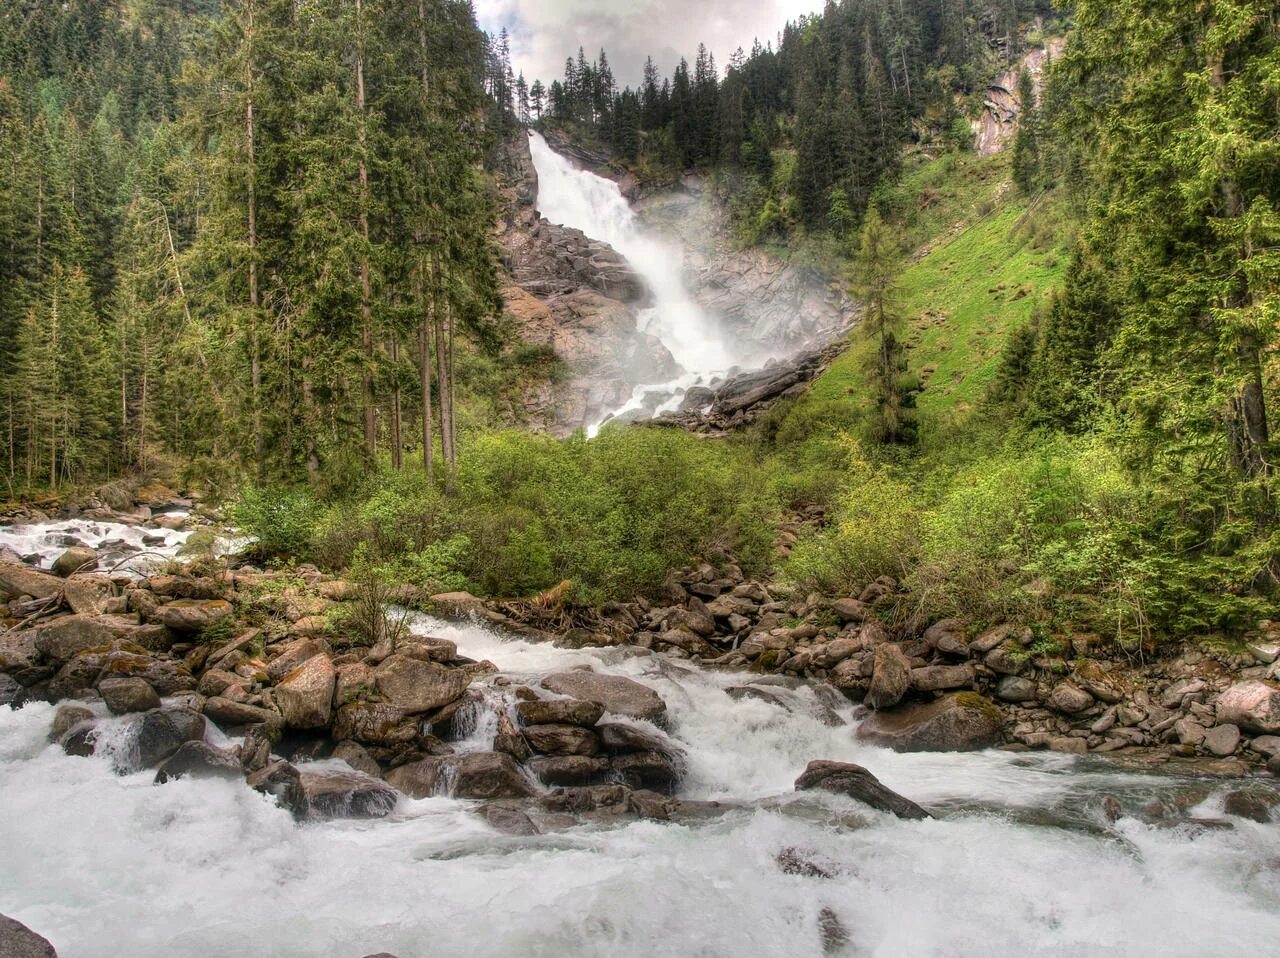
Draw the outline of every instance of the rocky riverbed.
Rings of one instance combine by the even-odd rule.
[[[91,573],[85,554],[56,573],[0,562],[0,588],[11,612],[0,641],[0,789],[0,909],[47,937],[62,955],[283,954],[653,954],[656,940],[699,954],[1108,954],[1225,955],[1280,934],[1280,835],[1276,781],[1261,770],[1279,712],[1266,635],[1256,636],[1251,660],[1190,652],[1148,664],[1116,658],[1081,636],[1056,657],[1042,654],[1015,623],[978,633],[958,621],[884,628],[873,614],[897,586],[883,581],[856,597],[803,599],[743,578],[730,561],[672,575],[662,604],[633,603],[584,613],[405,591],[400,600],[437,611],[410,615],[406,634],[371,647],[355,644],[343,624],[360,588],[306,566],[278,573],[208,562],[132,575]]]

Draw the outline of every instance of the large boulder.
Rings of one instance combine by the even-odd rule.
[[[471,683],[471,675],[464,670],[444,667],[432,662],[397,654],[386,659],[374,671],[375,683],[379,692],[392,704],[411,714],[428,712],[449,704],[460,698]]]
[[[234,609],[230,602],[224,599],[179,599],[163,605],[156,611],[157,618],[160,623],[176,631],[191,633],[199,632],[233,615]]]
[[[398,799],[395,790],[384,783],[362,772],[331,769],[309,770],[304,767],[299,773],[294,811],[299,818],[322,820],[338,818],[381,818],[391,813]]]
[[[1048,708],[1070,715],[1078,714],[1087,710],[1094,704],[1094,698],[1090,693],[1069,682],[1062,682],[1055,687],[1050,694],[1047,702]]]
[[[387,773],[386,782],[414,798],[423,798],[438,794],[446,794],[452,797],[474,799],[521,798],[533,796],[537,791],[511,756],[498,752],[474,752],[461,755],[435,756],[399,767]]]
[[[135,716],[129,729],[130,735],[128,746],[113,752],[118,770],[127,772],[154,767],[175,753],[185,742],[202,740],[206,729],[205,719],[199,713],[184,707],[157,709]]]
[[[103,678],[98,685],[98,690],[109,710],[116,715],[144,712],[160,708],[161,704],[159,695],[145,679],[125,676]]]
[[[155,778],[155,784],[162,784],[170,780],[183,777],[204,778],[239,779],[244,775],[241,764],[232,752],[216,748],[202,741],[192,741],[184,743],[160,765]]]
[[[552,786],[568,786],[589,785],[601,779],[610,769],[610,761],[604,757],[588,756],[537,756],[529,760],[528,767],[546,784]]]
[[[1260,680],[1249,680],[1232,686],[1219,695],[1216,704],[1218,722],[1222,724],[1233,724],[1246,731],[1256,734],[1271,734],[1280,733],[1280,689]]]
[[[911,677],[912,686],[917,690],[926,692],[959,689],[972,687],[975,677],[973,668],[968,665],[935,665],[912,670]]]
[[[98,566],[98,555],[94,549],[83,546],[72,546],[59,555],[52,565],[52,569],[55,574],[63,578],[68,578],[74,573],[91,571]]]
[[[4,915],[0,915],[0,958],[58,958],[54,948],[46,939],[32,931],[21,923]]]
[[[329,657],[323,654],[314,656],[287,675],[274,691],[274,702],[281,712],[286,726],[298,729],[306,729],[327,727],[330,721],[336,681],[336,671]]]
[[[35,646],[40,653],[56,662],[65,662],[84,651],[109,645],[115,638],[115,632],[98,617],[89,615],[72,615],[53,620],[35,629]]]
[[[40,668],[41,655],[36,643],[38,633],[32,630],[0,632],[0,670],[14,675],[20,683],[27,685],[32,684],[33,678]]]
[[[590,730],[577,725],[563,724],[541,724],[528,727],[524,733],[524,737],[534,752],[541,754],[558,755],[594,755],[600,751],[600,737]]]
[[[323,647],[313,638],[303,637],[276,647],[273,656],[266,669],[269,678],[274,682],[279,682],[304,663],[323,652]]]
[[[59,594],[64,584],[60,578],[37,570],[23,564],[0,561],[0,598],[15,598],[23,595],[39,599],[43,599]]]
[[[283,728],[283,719],[279,712],[246,703],[238,702],[218,696],[206,699],[203,708],[204,715],[221,727],[230,727],[264,725],[270,738],[278,738]]]
[[[68,579],[64,584],[64,600],[74,613],[99,615],[108,612],[115,602],[113,585],[106,575],[77,575]]]
[[[671,755],[656,751],[648,751],[616,755],[610,761],[611,776],[633,788],[672,793],[678,784],[682,773],[682,763],[677,762]]]
[[[977,693],[962,692],[948,695],[929,704],[904,706],[887,712],[878,712],[865,719],[857,728],[856,737],[860,740],[902,752],[938,751],[945,752],[977,750],[993,746],[1000,741],[1003,723],[1002,713],[994,703]]]
[[[419,737],[419,720],[396,705],[385,703],[354,702],[340,707],[335,717],[332,736],[337,741],[351,740],[368,745],[391,747],[412,743]]]
[[[516,714],[523,725],[565,724],[575,725],[589,728],[597,724],[604,712],[604,706],[597,702],[589,702],[571,699],[543,700],[521,701],[516,706]]]
[[[656,722],[665,718],[666,704],[656,692],[641,684],[625,677],[586,671],[573,671],[546,676],[541,683],[543,687],[554,693],[601,704],[607,712],[617,715]]]
[[[911,686],[912,676],[911,664],[899,647],[892,643],[887,643],[875,648],[872,677],[870,687],[864,699],[865,703],[873,709],[886,709],[898,704]]]
[[[6,674],[0,672],[0,707],[8,706],[12,708],[21,708],[26,702],[26,690],[17,680]]]
[[[810,762],[795,784],[796,791],[819,789],[849,796],[878,810],[889,812],[900,818],[918,820],[932,817],[927,811],[917,804],[886,787],[866,768],[853,764],[819,760]]]

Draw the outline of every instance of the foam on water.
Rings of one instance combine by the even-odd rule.
[[[1264,952],[1280,935],[1280,826],[1234,821],[1235,829],[1198,836],[1123,820],[1116,831],[1017,822],[1019,809],[1054,811],[1085,795],[1096,804],[1100,792],[1158,791],[1170,782],[1059,755],[899,755],[855,744],[849,727],[830,728],[814,718],[820,699],[809,689],[780,690],[787,708],[723,691],[752,677],[699,671],[654,657],[628,657],[616,650],[564,650],[421,616],[414,629],[455,639],[464,655],[490,659],[517,681],[581,665],[629,676],[660,691],[669,704],[672,734],[688,750],[690,769],[684,796],[747,804],[699,826],[648,822],[525,838],[499,836],[469,811],[471,803],[446,799],[402,800],[389,821],[298,824],[266,798],[238,783],[184,780],[154,788],[149,773],[116,777],[107,758],[71,759],[45,741],[53,708],[40,703],[0,715],[0,909],[46,934],[67,958],[193,955],[353,958],[383,949],[407,958],[426,956],[821,956],[819,912],[830,907],[850,934],[842,954],[880,958],[1005,955],[1194,958]],[[941,820],[905,823],[833,796],[793,796],[792,781],[815,757],[858,761],[908,797],[948,810]],[[833,875],[828,881],[782,873],[774,857],[795,847]],[[837,826],[836,812],[864,819],[861,828]]]
[[[683,255],[679,247],[642,229],[631,207],[615,182],[578,168],[551,148],[536,131],[530,138],[531,153],[539,182],[537,209],[548,221],[573,228],[612,246],[644,280],[653,294],[654,304],[638,315],[638,327],[662,341],[685,373],[669,383],[638,385],[631,400],[610,415],[644,408],[647,394],[658,393],[665,397],[723,375],[736,365],[759,361],[758,351],[751,344],[731,338],[691,297],[682,278]],[[679,395],[662,403],[655,412],[677,408],[680,400]],[[599,423],[589,431],[594,435]]]
[[[57,558],[74,542],[101,551],[103,560],[113,565],[124,559],[115,571],[141,573],[149,565],[176,557],[193,533],[191,529],[173,530],[145,524],[136,525],[84,519],[70,519],[36,524],[0,525],[0,549],[7,549],[40,568],[49,569]],[[220,538],[214,542],[214,551],[219,554],[227,554],[245,546],[249,540]],[[186,516],[184,512],[173,512],[169,516]]]

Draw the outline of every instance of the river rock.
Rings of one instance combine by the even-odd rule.
[[[929,704],[902,706],[889,712],[878,712],[864,719],[857,729],[856,736],[859,740],[905,752],[938,751],[969,751],[991,747],[1000,741],[1004,719],[998,707],[983,696],[970,692],[949,694]]]
[[[224,599],[179,599],[160,606],[156,614],[161,624],[180,632],[194,633],[202,631],[210,626],[230,617],[234,611],[232,604]]]
[[[12,674],[22,684],[27,685],[32,684],[31,676],[40,669],[41,655],[36,644],[37,634],[34,630],[0,632],[0,670]],[[43,677],[49,677],[47,672]]]
[[[73,615],[52,620],[34,630],[36,650],[54,662],[67,662],[78,654],[90,649],[109,646],[115,638],[115,633],[96,616],[84,615]]]
[[[810,762],[795,784],[796,791],[819,789],[849,796],[878,810],[890,812],[900,818],[915,820],[930,818],[930,814],[920,806],[883,785],[873,774],[859,765],[829,761],[820,760]]]
[[[1111,705],[1120,703],[1124,698],[1124,693],[1115,679],[1096,662],[1088,661],[1077,664],[1071,675],[1075,683],[1098,700]]]
[[[332,736],[336,741],[353,740],[366,745],[393,747],[415,742],[419,734],[419,723],[417,718],[408,714],[400,707],[387,703],[355,702],[338,708],[334,722]]]
[[[1239,727],[1232,724],[1220,724],[1206,732],[1201,743],[1202,747],[1210,753],[1219,757],[1226,757],[1234,754],[1240,742],[1241,736]]]
[[[299,771],[296,803],[294,809],[296,817],[312,820],[326,820],[338,818],[381,818],[391,813],[398,799],[395,790],[379,780],[360,772],[331,769],[315,770],[305,769]]]
[[[1280,689],[1260,680],[1250,680],[1233,685],[1221,694],[1216,701],[1217,716],[1219,723],[1236,725],[1244,730],[1257,734],[1271,734],[1280,733]]]
[[[588,728],[597,724],[604,712],[604,706],[597,702],[589,702],[571,699],[543,700],[521,701],[516,706],[517,716],[523,725],[560,724],[570,724]]]
[[[599,724],[594,730],[600,737],[605,751],[611,754],[618,754],[628,752],[656,752],[667,756],[678,762],[684,762],[684,753],[680,746],[664,734],[618,722]]]
[[[52,565],[52,569],[55,574],[63,578],[69,578],[73,573],[91,571],[98,566],[98,554],[91,548],[80,546],[72,546],[59,555]]]
[[[324,647],[312,637],[302,637],[273,647],[273,656],[267,665],[266,672],[271,681],[280,682],[289,674],[315,656],[322,654]]]
[[[474,752],[461,755],[435,756],[391,770],[386,776],[386,782],[413,798],[425,798],[437,794],[445,794],[457,798],[480,799],[519,798],[534,796],[537,791],[511,756],[498,752]]]
[[[185,742],[202,740],[206,729],[205,719],[201,714],[185,707],[169,707],[135,715],[130,730],[131,742],[129,747],[115,752],[117,768],[124,772],[154,767],[175,753]]]
[[[851,598],[842,598],[832,603],[831,611],[842,624],[862,622],[866,619],[868,612],[866,605],[857,599]]]
[[[1037,688],[1035,682],[1026,678],[1010,675],[1006,675],[1001,678],[996,690],[996,696],[1002,701],[1012,703],[1033,702],[1037,696]]]
[[[967,665],[950,666],[938,665],[911,670],[911,684],[916,690],[926,692],[967,688],[973,686],[974,674],[972,667]]]
[[[594,755],[600,751],[600,741],[598,736],[590,730],[577,725],[561,724],[542,724],[530,726],[524,730],[524,737],[534,752],[547,755]]]
[[[50,741],[59,741],[66,733],[79,724],[93,721],[95,717],[93,711],[85,706],[67,703],[63,703],[56,708],[49,736]]]
[[[154,688],[143,679],[138,677],[109,677],[99,681],[98,690],[109,710],[116,715],[148,711],[160,708],[161,704],[160,698]]]
[[[471,676],[462,670],[443,667],[434,663],[397,654],[386,659],[374,671],[375,681],[378,691],[390,702],[410,714],[427,712],[449,704],[459,699],[471,683]]]
[[[1265,824],[1271,821],[1272,809],[1277,805],[1277,795],[1273,792],[1262,792],[1251,790],[1236,790],[1229,793],[1224,800],[1224,814],[1242,818]]]
[[[9,599],[25,596],[42,599],[59,594],[64,584],[60,578],[34,569],[21,563],[0,562],[0,598]]]
[[[601,704],[607,712],[621,716],[659,722],[666,714],[666,704],[655,691],[630,679],[621,676],[585,671],[573,671],[546,676],[541,682],[542,687],[554,693]]]
[[[489,825],[502,834],[518,836],[531,836],[539,834],[538,828],[526,813],[518,809],[496,804],[490,804],[479,808],[478,813]]]
[[[330,721],[336,681],[336,672],[331,661],[327,655],[320,654],[312,657],[288,674],[274,690],[274,700],[287,727],[298,729],[306,729],[327,727]]]
[[[163,697],[194,690],[198,684],[184,664],[168,659],[118,649],[107,653],[102,662],[102,677],[134,677],[143,679]]]
[[[867,705],[876,710],[889,708],[899,703],[911,686],[912,675],[911,664],[897,644],[886,643],[877,647],[874,654],[872,677],[870,687],[864,700]]]
[[[21,923],[4,915],[0,915],[0,958],[57,958],[57,953],[49,941],[31,930]]]
[[[602,757],[576,756],[536,756],[529,761],[528,766],[545,784],[553,786],[574,786],[591,784],[603,776],[609,770],[609,760]]]
[[[182,777],[205,778],[219,778],[238,781],[244,774],[240,761],[231,752],[216,748],[203,741],[186,741],[159,766],[154,783],[159,784]]]
[[[1068,682],[1061,682],[1053,689],[1047,701],[1048,708],[1070,715],[1078,714],[1087,710],[1093,705],[1094,700],[1091,694]]]
[[[648,751],[616,755],[611,759],[609,767],[613,776],[632,788],[653,790],[670,793],[676,788],[681,775],[681,769],[670,755],[657,751]]]
[[[1010,641],[1006,641],[987,652],[983,661],[987,668],[1001,675],[1020,675],[1028,669],[1029,662],[1020,645]]]
[[[205,700],[203,714],[222,727],[264,725],[271,739],[278,739],[284,724],[280,712],[244,703],[236,702],[226,698],[216,696]]]
[[[15,679],[5,673],[0,673],[0,707],[7,706],[14,709],[20,708],[25,704],[27,696],[25,688]]]
[[[114,588],[109,578],[103,575],[77,575],[64,582],[64,600],[74,613],[98,615],[106,613],[115,603]]]
[[[365,747],[352,740],[346,740],[336,744],[330,757],[344,761],[355,770],[376,777],[381,777],[382,773],[381,767]]]

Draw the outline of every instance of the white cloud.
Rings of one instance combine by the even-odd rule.
[[[722,67],[737,47],[749,50],[754,39],[773,43],[787,21],[822,9],[823,0],[663,0],[473,0],[481,27],[495,34],[504,26],[510,31],[514,66],[531,81],[537,77],[548,83],[562,75],[565,59],[582,47],[593,61],[602,47],[607,53],[619,84],[638,85],[645,56],[652,55],[664,75],[669,74],[682,55],[692,62],[698,43],[706,43]]]

